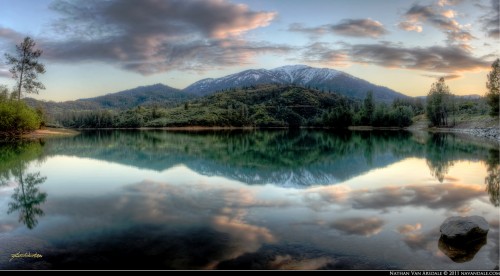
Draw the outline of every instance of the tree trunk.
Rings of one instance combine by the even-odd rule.
[[[23,78],[24,69],[25,63],[26,52],[23,48],[23,56],[21,69],[20,76],[18,91],[18,101],[21,101],[21,93]]]

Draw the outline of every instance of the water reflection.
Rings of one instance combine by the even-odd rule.
[[[370,218],[351,218],[338,220],[333,223],[332,227],[347,234],[354,235],[360,235],[369,237],[370,236],[378,234],[382,229],[382,228],[385,223],[382,219],[374,217]]]
[[[14,207],[9,216],[3,210],[0,215],[0,268],[30,269],[404,269],[474,269],[498,266],[498,235],[490,235],[486,244],[467,263],[455,263],[440,249],[438,224],[451,215],[482,214],[492,226],[491,233],[498,233],[498,210],[487,199],[495,193],[494,175],[498,173],[498,160],[489,146],[475,144],[452,135],[432,134],[419,138],[405,132],[374,132],[274,131],[173,133],[161,131],[84,132],[81,136],[0,148],[0,173],[5,181],[19,186],[0,187],[0,207]],[[6,254],[10,251],[37,251],[45,257],[40,260],[8,261]],[[23,225],[17,226],[15,212],[35,215],[20,221],[33,230],[28,232]],[[44,213],[37,228],[36,219]],[[102,174],[94,172],[102,168]]]
[[[464,244],[456,243],[452,243],[442,237],[439,240],[438,246],[441,251],[445,254],[452,260],[457,263],[461,263],[468,262],[474,259],[475,256],[479,251],[487,242],[486,234],[480,238]]]
[[[32,161],[38,160],[40,164],[44,160],[43,153],[43,148],[44,142],[40,140],[36,141],[19,141],[12,143],[0,144],[0,184],[5,185],[12,184],[16,186],[11,197],[12,201],[8,203],[8,207],[7,214],[18,212],[19,216],[18,221],[24,224],[27,228],[32,229],[38,224],[38,217],[43,216],[44,213],[40,206],[46,201],[47,195],[48,194],[39,190],[39,185],[45,182],[47,178],[41,176],[39,172],[30,173],[26,172],[27,168]]]
[[[46,201],[47,193],[39,191],[38,186],[46,181],[47,178],[40,176],[40,172],[34,173],[29,173],[25,174],[20,168],[15,176],[15,180],[18,184],[14,191],[13,195],[11,196],[12,200],[9,204],[8,214],[15,212],[19,212],[19,222],[25,224],[29,229],[33,229],[38,223],[37,217],[43,216],[44,213],[40,206],[40,205]]]
[[[486,186],[486,190],[490,196],[491,203],[495,206],[500,206],[500,151],[494,149],[490,149],[489,156],[486,162],[487,166],[488,175],[485,179]]]
[[[157,131],[92,131],[70,138],[50,141],[45,150],[48,155],[61,154],[102,160],[160,171],[182,164],[204,175],[216,175],[250,184],[271,184],[290,187],[305,187],[313,185],[329,185],[341,182],[374,169],[382,168],[410,157],[426,158],[431,174],[442,183],[448,170],[456,160],[471,160],[484,159],[488,152],[488,147],[474,145],[451,134],[435,133],[428,136],[424,141],[420,141],[407,132],[336,132],[314,131],[207,131],[192,133]]]
[[[44,142],[40,140],[36,141],[20,141],[9,143],[0,143],[0,185],[6,185],[10,178],[17,174],[19,177],[19,170],[24,171],[31,162],[36,160],[43,163],[44,157]]]

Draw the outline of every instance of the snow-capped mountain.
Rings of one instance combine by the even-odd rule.
[[[363,99],[368,91],[373,91],[374,98],[379,101],[391,101],[397,98],[403,98],[407,96],[390,89],[386,87],[378,86],[343,72],[332,69],[324,68],[315,68],[303,65],[290,65],[268,70],[264,69],[248,70],[238,73],[215,79],[204,79],[193,84],[184,89],[185,92],[201,96],[208,95],[220,91],[233,88],[246,87],[254,85],[267,84],[294,85],[313,88],[327,92],[334,92],[352,98]]]

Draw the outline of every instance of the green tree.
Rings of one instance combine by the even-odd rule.
[[[448,126],[448,116],[451,109],[450,105],[452,97],[449,88],[445,83],[445,79],[440,77],[439,81],[433,84],[429,93],[427,97],[427,116],[431,122],[433,126]]]
[[[16,101],[12,100],[4,100],[0,102],[0,133],[7,134],[17,134],[26,132],[38,129],[40,126],[41,120],[39,116],[36,111],[29,107],[23,102]]]
[[[0,85],[0,102],[5,101],[9,99],[9,93],[7,87],[4,85]]]
[[[491,108],[490,115],[493,116],[499,116],[500,102],[500,93],[499,89],[500,83],[500,59],[497,59],[492,65],[492,71],[487,75],[488,80],[486,86],[489,90],[486,95],[487,101]]]
[[[369,91],[366,96],[363,103],[363,114],[362,119],[364,124],[371,125],[373,120],[373,116],[375,109],[375,105],[373,97],[373,92]]]
[[[7,64],[12,66],[10,70],[13,78],[17,80],[16,88],[18,100],[21,100],[21,92],[24,88],[24,92],[38,94],[39,89],[45,89],[44,85],[38,81],[38,74],[42,74],[45,73],[45,66],[37,60],[44,53],[39,49],[33,49],[37,45],[32,38],[26,37],[23,42],[16,46],[16,55],[4,54],[7,60]]]

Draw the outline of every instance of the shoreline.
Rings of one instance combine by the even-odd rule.
[[[427,131],[432,132],[455,133],[463,134],[472,136],[500,142],[500,128],[495,128],[491,127],[489,128],[431,128],[427,129]]]
[[[171,132],[182,131],[192,132],[205,131],[231,131],[240,130],[244,131],[263,130],[286,130],[290,128],[286,127],[269,127],[265,128],[253,127],[219,127],[197,126],[186,126],[184,127],[152,127],[130,128],[84,128],[80,129],[60,128],[45,128],[21,135],[18,137],[25,139],[32,139],[73,136],[80,134],[80,131],[105,130],[137,130],[141,131],[156,130],[173,131]],[[339,129],[324,127],[301,127],[298,129],[324,130],[353,131],[408,131],[412,132],[417,131],[422,131],[432,133],[456,133],[485,139],[492,141],[500,142],[500,128],[491,127],[489,128],[441,128],[413,127],[411,126],[406,128],[392,127],[351,126],[346,129]]]
[[[33,139],[48,138],[61,137],[74,136],[80,134],[77,130],[65,128],[53,128],[47,127],[45,128],[39,129],[29,133],[23,134],[19,137],[25,139]]]

